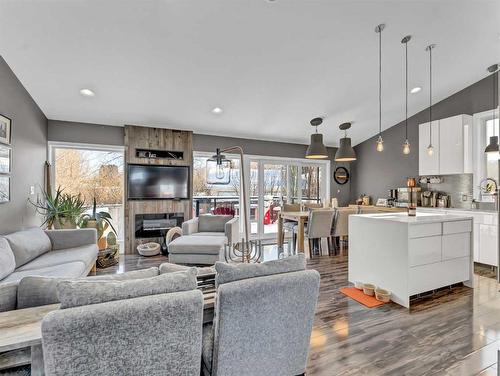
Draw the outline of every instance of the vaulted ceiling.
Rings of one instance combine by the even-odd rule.
[[[434,53],[434,96],[440,100],[486,76],[486,67],[500,60],[500,2],[496,0],[393,1],[279,0],[0,0],[0,52],[48,118],[113,125],[138,124],[193,130],[197,133],[307,143],[310,132],[309,119],[322,115],[326,119],[320,129],[328,145],[335,146],[341,134],[337,125],[348,120],[354,122],[350,134],[356,144],[376,134],[378,127],[378,39],[374,29],[377,24],[386,23],[383,38],[383,128],[389,127],[402,120],[404,115],[404,49],[400,42],[403,36],[412,34],[409,50],[410,87],[421,86],[422,92],[410,96],[410,113],[416,113],[428,105],[428,56],[424,50],[429,43],[437,43]],[[90,88],[97,94],[90,99],[79,94],[81,88]],[[217,106],[224,110],[220,115],[210,111]]]

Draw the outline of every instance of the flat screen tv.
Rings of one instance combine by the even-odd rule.
[[[150,165],[144,165],[128,164],[128,199],[135,200],[164,199],[189,199],[189,166],[172,166]]]

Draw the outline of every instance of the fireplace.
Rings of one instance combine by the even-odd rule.
[[[135,215],[135,239],[146,238],[163,238],[168,230],[174,227],[181,227],[184,220],[184,213],[163,213],[159,214],[139,214]]]

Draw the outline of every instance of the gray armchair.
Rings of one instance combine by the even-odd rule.
[[[225,236],[227,240],[227,245],[231,246],[239,241],[239,218],[228,215],[202,215],[187,221],[182,224],[182,232],[183,236],[187,235],[202,236]]]
[[[43,348],[46,376],[67,375],[92,376],[177,375],[199,375],[200,371],[202,318],[203,314],[203,297],[199,290],[187,291],[147,296],[58,310],[50,313],[43,319],[42,326]]]
[[[306,367],[310,338],[319,288],[319,273],[314,270],[302,270],[283,273],[243,279],[218,285],[214,324],[205,326],[203,330],[203,357],[202,368],[204,375],[221,376],[252,376],[257,375],[290,376],[303,374]],[[259,266],[241,267],[248,269],[259,269]],[[268,263],[264,263],[262,268],[266,268]]]

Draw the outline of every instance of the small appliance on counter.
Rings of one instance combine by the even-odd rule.
[[[409,188],[397,188],[397,198],[396,207],[408,207],[410,203],[414,203],[418,206],[420,205],[421,187],[413,187]]]
[[[388,199],[380,198],[378,198],[376,204],[376,206],[387,207],[389,206],[388,201]]]
[[[427,191],[422,192],[420,196],[421,196],[421,207],[432,207],[449,208],[451,205],[451,196],[447,194],[442,192],[426,190]]]

